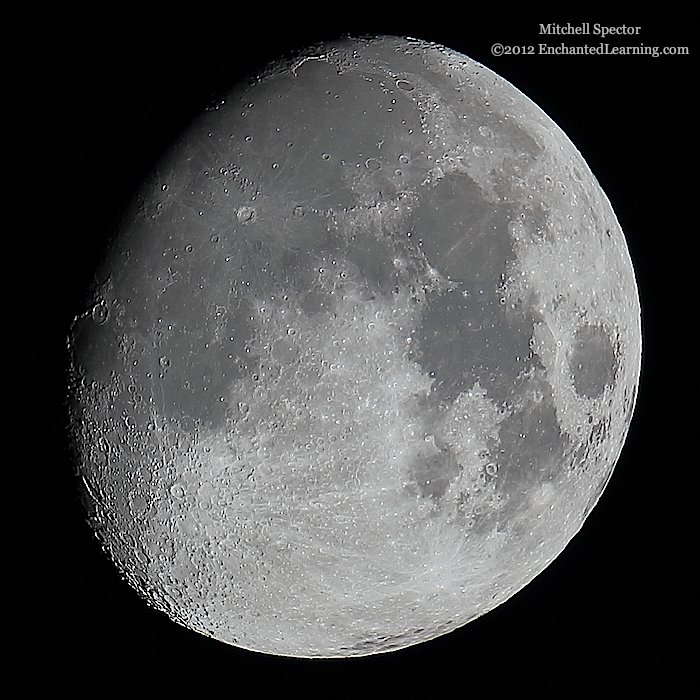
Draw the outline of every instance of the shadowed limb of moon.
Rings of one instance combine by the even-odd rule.
[[[412,645],[455,629],[506,601],[548,565],[578,531],[609,479],[628,431],[639,379],[641,340],[639,301],[629,254],[611,206],[579,153],[557,126],[523,94],[484,67],[444,47],[415,40],[383,37],[331,42],[273,66],[216,102],[184,133],[142,186],[96,276],[89,301],[71,328],[71,427],[79,477],[91,523],[120,571],[148,602],[188,628],[234,645],[272,654],[307,657],[367,655]]]

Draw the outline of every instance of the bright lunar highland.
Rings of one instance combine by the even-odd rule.
[[[172,146],[137,193],[97,271],[89,298],[70,329],[70,421],[78,475],[91,524],[124,577],[150,604],[196,632],[249,650],[296,657],[362,656],[414,645],[456,629],[509,599],[544,569],[577,533],[609,480],[628,431],[638,388],[641,354],[640,307],[631,258],[611,205],[579,152],[555,123],[523,94],[487,68],[445,47],[413,39],[379,37],[324,43],[271,66],[212,103]]]

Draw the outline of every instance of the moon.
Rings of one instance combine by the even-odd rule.
[[[526,96],[484,66],[446,47],[414,39],[382,36],[326,42],[271,65],[213,101],[175,142],[133,198],[71,329],[69,402],[76,469],[90,523],[120,572],[148,603],[195,632],[250,650],[291,657],[365,656],[418,644],[457,629],[508,600],[548,566],[575,536],[603,492],[624,444],[637,396],[641,358],[640,304],[630,254],[611,205],[581,155],[560,128]]]

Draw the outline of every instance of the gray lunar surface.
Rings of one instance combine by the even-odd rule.
[[[272,66],[212,104],[174,144],[135,197],[96,275],[89,302],[71,327],[71,427],[81,485],[92,525],[123,575],[149,603],[196,632],[254,651],[301,657],[361,656],[406,647],[451,631],[506,601],[545,568],[576,534],[607,484],[628,432],[639,381],[641,350],[640,306],[627,244],[609,202],[579,152],[554,122],[508,82],[461,54],[416,39],[383,38],[330,42]]]

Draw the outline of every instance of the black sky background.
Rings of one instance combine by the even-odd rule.
[[[22,448],[6,467],[16,485],[7,484],[13,507],[5,524],[11,592],[5,596],[13,650],[9,673],[21,680],[29,698],[52,692],[100,698],[116,692],[128,697],[256,694],[263,698],[286,694],[328,698],[413,696],[422,691],[503,697],[534,690],[545,697],[575,697],[608,689],[670,689],[690,671],[682,665],[692,604],[691,560],[696,551],[688,475],[697,461],[683,448],[692,426],[683,422],[692,382],[692,328],[697,322],[696,301],[684,288],[694,275],[683,265],[692,259],[697,215],[691,216],[698,179],[691,135],[694,48],[687,20],[679,13],[609,19],[603,15],[536,12],[513,18],[495,9],[489,18],[474,18],[466,6],[388,13],[348,6],[319,17],[299,3],[276,13],[268,6],[222,11],[195,2],[185,9],[99,8],[92,15],[69,5],[9,17],[4,30],[11,49],[5,63],[12,94],[6,110],[14,120],[7,136],[12,197],[7,207],[8,237],[15,241],[5,260],[10,289],[8,308],[20,311],[21,328],[7,335],[17,365],[8,365],[9,386],[20,391],[12,404],[9,445]],[[294,660],[241,651],[183,629],[149,607],[121,580],[84,522],[74,485],[65,427],[65,337],[109,232],[132,191],[176,134],[220,91],[271,59],[325,39],[376,33],[405,35],[438,42],[472,57],[513,83],[561,126],[581,152],[610,199],[627,238],[642,297],[644,334],[642,386],[628,440],[608,488],[581,531],[557,560],[530,585],[490,614],[445,637],[397,652],[356,660]],[[691,56],[639,57],[492,56],[491,44],[538,45],[540,22],[642,25],[640,37],[610,37],[609,45],[689,45]],[[576,44],[577,39],[547,37],[546,42]]]

